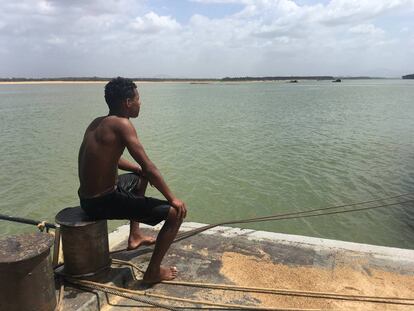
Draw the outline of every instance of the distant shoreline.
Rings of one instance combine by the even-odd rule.
[[[227,77],[219,79],[196,78],[192,79],[188,78],[130,78],[134,81],[140,83],[180,83],[203,84],[222,82],[276,82],[300,80],[317,80],[326,81],[340,79],[346,80],[367,79],[391,79],[393,78],[357,76],[359,77],[345,77],[323,76],[280,76],[258,77],[250,77]],[[0,85],[27,84],[97,84],[106,83],[111,80],[111,78],[91,77],[63,77],[61,78],[0,78]]]
[[[25,81],[0,81],[0,85],[10,85],[29,84],[93,84],[106,83],[106,81],[69,81],[49,80],[39,81],[37,80],[29,80]]]

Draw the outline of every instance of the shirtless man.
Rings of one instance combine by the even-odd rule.
[[[128,249],[134,249],[142,245],[155,244],[154,252],[143,278],[144,282],[151,283],[175,279],[178,270],[174,267],[161,267],[161,262],[176,235],[187,212],[185,203],[177,198],[170,190],[156,166],[148,157],[129,118],[138,118],[141,104],[135,83],[129,79],[118,77],[110,81],[105,87],[105,99],[109,108],[109,116],[97,117],[87,128],[79,151],[78,166],[80,184],[79,193],[81,207],[90,218],[97,219],[130,219],[130,235],[128,241]],[[156,240],[142,234],[139,228],[139,222],[154,225],[164,220],[165,224],[160,231]],[[166,201],[144,196],[148,182],[162,193]],[[133,163],[121,157],[126,148],[137,163]],[[125,170],[133,173],[118,176],[118,169]]]

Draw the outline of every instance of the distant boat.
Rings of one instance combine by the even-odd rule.
[[[410,74],[408,75],[402,76],[402,79],[414,79],[414,74]]]
[[[298,83],[298,80],[290,80],[289,83]]]
[[[335,79],[337,80],[333,80],[332,82],[342,82],[341,79]]]

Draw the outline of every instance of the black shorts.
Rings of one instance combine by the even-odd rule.
[[[117,187],[114,191],[99,197],[87,199],[80,198],[80,206],[91,219],[128,219],[138,221],[153,226],[166,219],[168,215],[170,207],[168,201],[142,196],[137,196],[134,192],[140,181],[140,176],[134,173],[119,175]]]

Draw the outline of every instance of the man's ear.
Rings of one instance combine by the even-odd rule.
[[[128,97],[124,102],[125,106],[128,108],[130,108],[132,104],[130,99]]]

